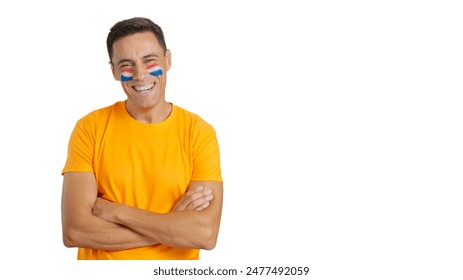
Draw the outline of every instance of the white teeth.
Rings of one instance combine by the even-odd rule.
[[[141,92],[150,91],[154,86],[154,84],[147,84],[149,85],[137,86],[133,86],[134,90],[138,91],[136,92]]]

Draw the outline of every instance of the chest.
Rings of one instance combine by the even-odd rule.
[[[111,200],[125,203],[134,206],[161,212],[166,212],[185,192],[191,179],[193,164],[188,137],[184,133],[180,133],[174,129],[167,129],[159,131],[146,131],[134,130],[127,127],[120,127],[116,129],[109,129],[101,138],[95,159],[95,167],[99,192]]]

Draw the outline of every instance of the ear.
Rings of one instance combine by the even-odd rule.
[[[166,52],[165,56],[166,60],[166,67],[167,67],[166,71],[170,70],[171,66],[171,53],[169,49],[167,49]]]
[[[120,77],[116,72],[113,64],[111,63],[113,62],[109,62],[109,63],[111,67],[111,69],[113,76],[116,81],[120,81]]]

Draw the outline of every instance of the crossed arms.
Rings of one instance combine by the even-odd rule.
[[[65,246],[109,250],[121,250],[158,244],[162,244],[173,247],[208,249],[213,249],[216,243],[219,229],[222,206],[223,187],[221,182],[191,182],[187,192],[176,204],[170,213],[160,214],[118,203],[114,203],[97,197],[97,187],[94,174],[89,172],[70,172],[64,174],[62,201],[62,215],[63,241]]]

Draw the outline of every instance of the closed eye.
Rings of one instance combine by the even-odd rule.
[[[149,60],[145,60],[145,64],[151,64],[156,62],[156,60],[154,59],[147,59]]]

